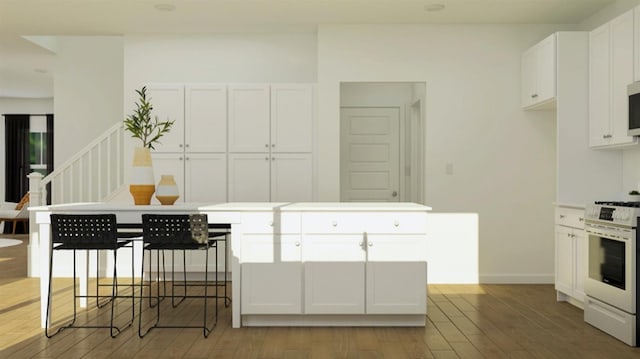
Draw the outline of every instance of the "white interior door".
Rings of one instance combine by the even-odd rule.
[[[400,160],[399,141],[399,122],[400,112],[398,108],[354,107],[350,108],[341,108],[341,201],[383,201],[396,202],[400,200],[399,187],[399,164]]]

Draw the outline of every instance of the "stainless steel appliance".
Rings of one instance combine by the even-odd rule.
[[[587,253],[588,261],[588,276],[585,280],[585,289],[586,297],[584,305],[584,317],[585,321],[626,343],[633,346],[640,344],[637,311],[638,307],[636,290],[638,285],[638,264],[637,257],[638,245],[637,225],[640,214],[640,202],[597,202],[585,208],[585,227],[588,237]]]
[[[628,132],[627,132],[629,136],[636,136],[640,135],[640,82],[635,82],[627,86],[628,98],[628,105],[629,109],[628,118]]]

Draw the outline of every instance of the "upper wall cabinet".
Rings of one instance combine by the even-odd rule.
[[[147,97],[153,108],[151,116],[161,121],[171,120],[175,122],[170,131],[163,136],[158,144],[154,146],[156,152],[182,152],[184,145],[184,86],[181,84],[151,84],[147,86]]]
[[[555,107],[556,85],[556,34],[554,33],[527,50],[522,56],[521,70],[522,72],[522,90],[521,97],[522,107],[526,109],[546,109]]]
[[[615,147],[637,143],[637,137],[627,136],[628,120],[628,106],[627,85],[633,82],[634,74],[633,55],[634,41],[634,16],[633,11],[629,11],[590,32],[589,37],[589,146],[594,147]]]
[[[271,152],[312,152],[313,96],[312,86],[308,84],[275,84],[271,86]]]
[[[191,85],[175,84],[150,84],[148,88],[150,100],[153,106],[152,116],[157,116],[160,121],[174,120],[175,122],[170,131],[164,135],[156,147],[155,152],[168,152],[172,153],[187,152],[197,153],[226,152],[227,112],[227,102],[226,85],[214,84],[195,84]]]
[[[229,85],[229,152],[241,153],[294,152],[312,152],[313,94],[312,86],[308,84],[288,84],[256,85]]]
[[[229,152],[249,152],[254,153],[265,152],[269,152],[270,148],[270,127],[269,123],[270,111],[270,86],[267,84],[242,84],[242,85],[229,85]]]

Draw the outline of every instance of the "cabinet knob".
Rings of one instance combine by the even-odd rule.
[[[270,146],[267,144],[265,144],[265,148],[268,148]]]
[[[565,215],[561,215],[563,214],[559,215],[560,220],[561,219],[565,218]]]
[[[579,217],[579,222],[583,222],[584,220],[584,218],[583,217]]]
[[[275,146],[275,144],[272,144],[271,147],[274,148]]]
[[[183,146],[183,144],[179,144],[179,148],[182,148]]]
[[[300,246],[300,242],[298,241],[296,241],[295,244],[296,247],[299,247]]]
[[[186,144],[185,147],[188,148],[189,148],[189,144]]]
[[[370,240],[368,243],[369,248],[370,247],[374,246],[373,245],[373,244]]]
[[[182,161],[183,159],[182,155],[181,157],[180,155],[179,160]]]
[[[265,157],[265,161],[268,161],[270,159],[267,157]]]
[[[189,160],[190,159],[187,155],[187,157],[185,157],[185,160]]]
[[[532,93],[531,98],[537,98],[538,96],[538,94],[533,94]]]
[[[270,227],[273,227],[274,225],[274,221],[270,221],[269,224]]]
[[[332,221],[332,225],[333,227],[337,227],[337,223],[338,225],[337,221]]]
[[[275,157],[272,157],[271,160],[274,161],[275,161]]]
[[[397,227],[399,226],[399,221],[397,220],[394,221],[394,226]]]

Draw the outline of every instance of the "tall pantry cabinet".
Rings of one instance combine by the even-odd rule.
[[[228,198],[230,202],[258,201],[265,202],[305,202],[312,201],[313,178],[312,173],[312,158],[313,142],[312,137],[313,115],[313,86],[308,84],[244,84],[229,86],[229,185]]]
[[[154,173],[157,182],[162,174],[170,174],[174,176],[180,192],[180,202],[225,202],[227,189],[226,160],[227,137],[226,132],[227,124],[226,85],[216,84],[196,84],[192,85],[174,84],[148,85],[148,91],[153,108],[153,114],[162,121],[170,119],[175,121],[171,131],[161,138],[161,142],[152,153]]]
[[[313,200],[313,156],[313,136],[314,90],[311,84],[296,83],[292,84],[152,84],[147,86],[153,109],[153,116],[158,116],[159,120],[175,120],[174,128],[161,139],[152,154],[156,184],[162,174],[173,174],[180,190],[180,202],[304,202]]]

